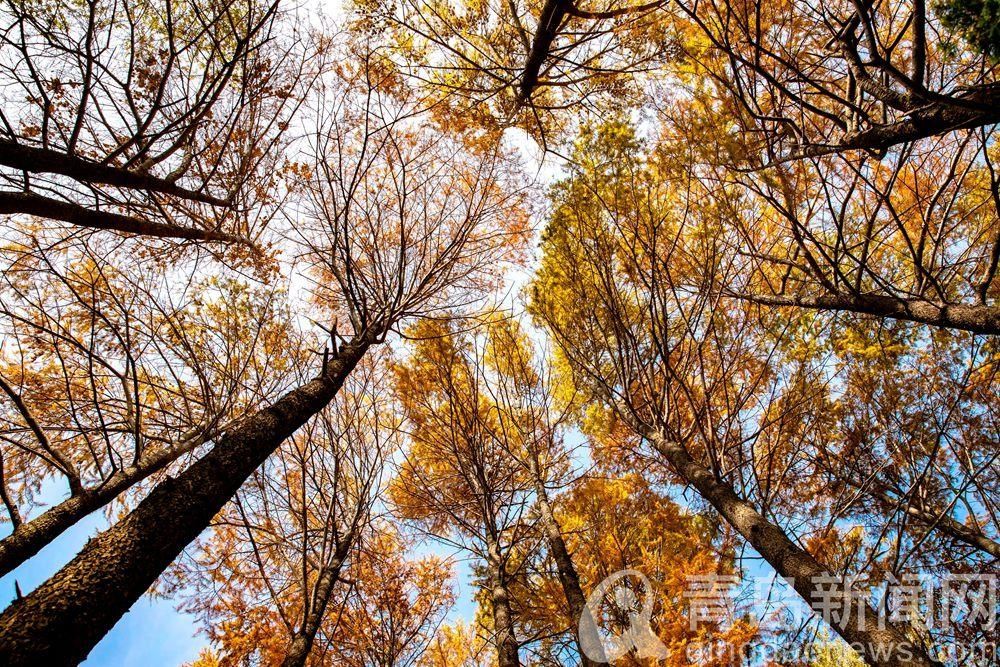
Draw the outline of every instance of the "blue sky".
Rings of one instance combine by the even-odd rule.
[[[175,667],[196,658],[201,648],[207,644],[205,637],[196,634],[194,618],[175,609],[175,603],[169,600],[143,597],[101,642],[94,649],[85,663],[88,667]],[[69,530],[27,562],[0,580],[0,601],[5,607],[15,596],[15,579],[25,596],[72,558],[89,538],[108,525],[103,513],[98,512],[88,517]],[[43,489],[41,499],[47,502],[59,501],[58,493],[51,489]]]
[[[208,646],[207,638],[197,632],[196,619],[191,615],[178,611],[174,600],[143,596],[94,649],[83,664],[88,667],[174,667],[196,659],[201,649]],[[4,607],[15,598],[15,581],[19,584],[22,594],[26,595],[62,567],[81,549],[88,539],[107,527],[109,523],[102,512],[97,512],[79,522],[21,566],[0,580],[0,605]],[[449,621],[462,620],[471,621],[475,615],[474,592],[470,562],[461,560],[461,554],[448,553],[432,542],[417,549],[418,554],[432,552],[456,557],[455,567],[457,600],[449,615]],[[65,495],[53,484],[44,486],[38,500],[48,505],[59,502]],[[10,534],[8,524],[2,534]]]

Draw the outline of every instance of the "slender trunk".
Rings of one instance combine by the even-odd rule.
[[[836,602],[835,610],[841,616],[831,615],[840,622],[830,624],[872,667],[928,667],[942,664],[928,657],[925,650],[908,639],[899,627],[885,619],[880,621],[878,612],[870,605],[845,590],[845,586],[810,554],[790,540],[781,528],[769,522],[747,501],[742,498],[727,484],[717,479],[710,470],[693,459],[683,447],[654,433],[647,433],[647,437],[653,445],[671,464],[675,471],[699,492],[747,541],[772,567],[780,576],[790,579],[793,587],[808,604],[816,600],[831,600]]]
[[[754,295],[736,293],[729,296],[763,305],[788,306],[819,310],[845,311],[916,322],[946,328],[963,330],[986,335],[1000,335],[1000,308],[984,305],[945,304],[919,299],[904,299],[881,295],[832,294],[810,297]]]
[[[990,555],[1000,560],[1000,544],[979,531],[956,520],[947,514],[927,507],[919,500],[915,498],[900,501],[890,495],[880,488],[873,488],[861,489],[861,485],[849,480],[849,484],[866,492],[877,498],[890,507],[900,506],[911,516],[923,524]]]
[[[490,591],[494,631],[494,637],[497,653],[498,667],[521,667],[518,652],[519,647],[515,637],[513,613],[511,609],[510,594],[505,570],[501,556],[499,546],[496,542],[488,543],[490,574]]]
[[[544,484],[537,466],[533,462],[532,471],[541,519],[547,540],[567,602],[570,618],[570,627],[579,652],[582,667],[595,667],[598,663],[593,662],[584,652],[579,637],[579,624],[587,603],[580,584],[579,576],[565,542],[559,523],[555,516]]]
[[[344,554],[338,553],[331,563],[321,570],[316,585],[313,596],[312,604],[302,626],[295,634],[285,657],[282,663],[282,667],[301,667],[305,665],[318,631],[323,621],[333,588],[339,580],[346,552],[344,548]]]
[[[351,342],[326,366],[324,374],[284,395],[273,404],[242,421],[219,440],[210,452],[175,478],[162,482],[129,514],[112,527],[90,540],[73,560],[24,599],[15,601],[0,617],[0,665],[77,665],[193,539],[197,537],[239,488],[249,475],[288,437],[333,399],[343,382],[371,344],[371,337]]]
[[[0,540],[0,576],[4,576],[16,568],[86,516],[106,505],[126,490],[162,469],[203,442],[204,438],[196,438],[189,444],[185,444],[150,457],[133,466],[117,471],[97,488],[84,490],[55,505],[36,517],[17,526],[10,535]]]

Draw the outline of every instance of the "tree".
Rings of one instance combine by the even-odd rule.
[[[691,599],[686,594],[695,578],[720,577],[735,574],[732,553],[718,555],[712,544],[718,541],[717,528],[709,518],[686,513],[667,496],[659,492],[641,476],[633,473],[613,477],[608,470],[604,475],[596,474],[576,485],[561,499],[559,513],[568,536],[568,543],[587,589],[593,591],[605,579],[622,570],[637,570],[650,578],[653,590],[642,592],[654,598],[651,628],[664,645],[673,649],[661,664],[686,665],[698,646],[714,645],[720,664],[729,664],[755,636],[756,628],[742,619],[703,620],[693,629]],[[629,619],[612,606],[609,615],[609,629],[621,634],[629,629]],[[644,664],[638,659],[626,654],[614,664]],[[712,665],[711,659],[706,658],[698,664]]]
[[[302,101],[302,89],[317,74],[299,38],[277,28],[283,16],[276,3],[254,1],[201,3],[198,7],[174,0],[152,2],[8,3],[2,11],[2,45],[11,56],[0,69],[4,111],[0,121],[0,163],[6,188],[0,192],[0,213],[41,217],[79,227],[162,238],[253,245],[273,212],[273,202],[282,172],[282,148],[290,118]]]
[[[424,530],[440,540],[457,544],[485,564],[483,589],[489,605],[492,644],[500,667],[516,667],[520,663],[513,591],[529,543],[534,537],[525,517],[531,485],[529,477],[496,442],[503,430],[504,417],[482,388],[471,341],[456,335],[455,325],[426,320],[407,333],[417,341],[410,363],[396,367],[396,384],[410,432],[410,449],[391,490],[391,497],[402,516],[420,523]]]
[[[725,294],[767,305],[782,305],[832,311],[846,311],[992,335],[1000,333],[1000,312],[994,303],[998,248],[992,227],[1000,202],[992,136],[986,134],[928,139],[923,148],[911,144],[883,163],[847,156],[808,159],[792,165],[774,165],[767,174],[735,176],[744,189],[739,206],[753,215],[730,215],[733,251],[745,258],[739,280],[721,287]]]
[[[460,622],[455,624],[443,626],[437,634],[419,663],[420,667],[485,667],[492,664],[486,657],[485,647],[472,626]]]
[[[378,499],[385,491],[386,461],[396,454],[398,431],[386,390],[378,385],[385,368],[366,359],[334,401],[259,468],[222,512],[191,563],[180,567],[179,584],[196,590],[185,607],[199,615],[224,664],[242,664],[251,658],[265,664],[302,665],[308,662],[365,665],[404,665],[420,654],[452,597],[446,587],[451,571],[438,559],[406,560],[405,543],[379,516]]]
[[[859,149],[882,157],[889,148],[958,130],[988,126],[997,123],[993,66],[979,57],[956,56],[942,39],[939,21],[922,0],[902,4],[883,2],[819,7],[795,1],[777,4],[680,3],[680,11],[701,30],[708,43],[700,52],[719,89],[729,96],[745,130],[762,136],[769,150],[782,159]]]
[[[217,440],[208,453],[177,476],[158,485],[131,513],[86,545],[82,552],[48,581],[0,615],[0,653],[8,664],[45,661],[63,663],[78,662],[207,524],[279,444],[329,403],[370,347],[381,343],[400,320],[434,314],[449,306],[475,299],[482,289],[490,287],[504,261],[517,254],[524,238],[523,216],[518,213],[518,193],[499,187],[503,157],[494,153],[471,155],[453,140],[425,131],[419,141],[391,112],[400,110],[377,86],[377,74],[363,68],[353,86],[340,87],[339,117],[325,116],[334,123],[317,135],[317,148],[332,159],[314,169],[312,223],[302,227],[303,253],[316,262],[317,299],[345,316],[342,330],[335,327],[319,375],[244,419]],[[67,627],[79,628],[67,642]]]
[[[12,532],[0,541],[0,573],[11,571],[83,517],[117,499],[124,507],[144,488],[225,431],[231,424],[284,386],[287,371],[301,362],[287,344],[295,339],[281,293],[222,274],[177,289],[168,289],[167,267],[154,265],[143,258],[112,260],[102,254],[102,244],[88,239],[52,248],[51,234],[31,235],[5,249],[4,294],[0,299],[5,328],[0,383],[3,394],[2,494]],[[68,488],[69,497],[34,516],[37,493],[54,479]]]
[[[997,20],[1000,15],[1000,6],[989,0],[943,0],[936,3],[933,8],[941,15],[942,22],[946,27],[959,33],[970,45],[994,59],[1000,56],[1000,36],[997,32]]]
[[[767,364],[774,351],[774,336],[758,326],[752,308],[720,308],[711,289],[691,290],[689,275],[726,276],[733,268],[718,251],[713,208],[690,209],[686,199],[673,197],[668,181],[646,171],[633,134],[614,123],[583,144],[575,162],[583,166],[580,176],[566,180],[554,193],[555,207],[543,244],[545,253],[532,293],[532,311],[553,335],[578,387],[635,438],[642,440],[684,484],[691,484],[781,576],[793,578],[796,592],[811,601],[816,580],[832,578],[831,570],[788,536],[766,496],[759,508],[739,492],[744,446],[770,427],[774,419],[750,425],[751,406],[766,405],[767,396],[779,393],[781,378]],[[936,664],[919,648],[911,653],[903,630],[891,623],[879,628],[870,604],[865,624],[841,623],[834,628],[850,642],[860,645],[871,664]],[[630,187],[649,183],[663,184],[656,188]]]
[[[565,633],[571,635],[582,666],[595,664],[582,648],[578,633],[579,623],[585,612],[586,598],[561,525],[555,513],[551,490],[565,486],[572,467],[569,460],[571,453],[565,446],[565,426],[573,405],[572,399],[559,401],[552,370],[546,361],[546,353],[540,356],[519,323],[510,316],[494,317],[487,325],[483,355],[474,368],[477,384],[493,404],[499,429],[488,430],[496,448],[510,457],[525,472],[533,490],[539,530],[545,541],[549,557],[554,565],[565,602],[565,609],[558,615],[566,620],[561,628],[549,618],[537,618],[538,622],[556,634]],[[543,612],[555,612],[551,607],[542,605]],[[451,400],[462,400],[461,396],[452,396]]]
[[[379,52],[397,71],[423,84],[435,112],[455,124],[479,126],[495,132],[517,125],[541,139],[565,126],[568,119],[558,112],[582,106],[595,109],[616,108],[622,98],[634,99],[642,95],[642,85],[629,76],[655,70],[676,54],[674,27],[661,22],[656,9],[666,4],[659,0],[628,7],[606,5],[587,9],[562,0],[463,3],[458,6],[434,2],[385,3],[378,0],[358,1],[359,16],[353,30],[376,38],[385,48]]]

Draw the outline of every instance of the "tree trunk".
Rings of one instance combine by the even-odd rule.
[[[219,440],[213,449],[176,478],[163,481],[125,518],[87,543],[81,552],[68,564],[28,596],[14,602],[0,617],[0,665],[77,665],[153,583],[190,542],[198,536],[251,474],[282,442],[331,401],[373,340],[369,337],[347,344],[318,377],[288,393],[270,406],[243,420]]]
[[[582,667],[596,667],[597,663],[593,662],[584,652],[579,637],[579,624],[586,606],[586,599],[581,587],[577,570],[569,553],[558,522],[555,516],[537,465],[533,460],[531,472],[533,476],[540,514],[546,537],[567,602],[570,618],[570,628],[577,646]]]
[[[547,0],[542,6],[536,31],[521,74],[521,79],[518,86],[518,103],[527,104],[538,83],[540,71],[545,60],[549,57],[551,45],[554,40],[567,12],[574,6],[570,0]]]
[[[321,625],[334,587],[339,580],[342,567],[346,554],[346,547],[342,553],[338,553],[328,566],[324,567],[320,572],[313,595],[312,603],[301,627],[295,634],[285,657],[282,663],[282,667],[303,667],[310,653],[317,633]]]
[[[216,206],[226,206],[229,202],[202,192],[195,191],[181,187],[170,180],[89,160],[73,155],[54,150],[29,146],[6,140],[0,140],[0,164],[19,170],[35,173],[54,173],[69,177],[81,182],[112,185],[118,187],[161,193]]]
[[[839,623],[831,624],[841,637],[845,640],[873,667],[928,667],[942,664],[928,657],[925,650],[908,639],[903,631],[887,620],[880,624],[877,611],[864,601],[845,593],[845,586],[812,556],[789,539],[781,528],[769,522],[748,502],[742,498],[727,484],[717,479],[706,467],[695,461],[683,447],[654,433],[646,433],[647,437],[656,449],[669,461],[676,472],[699,492],[747,541],[772,567],[780,576],[790,579],[793,587],[811,607],[814,600],[837,600],[842,606],[833,608],[839,613],[850,605],[850,613],[842,613]]]
[[[510,596],[505,569],[497,542],[492,542],[488,544],[491,587],[490,592],[492,608],[494,636],[497,653],[498,667],[520,667],[518,651],[519,647],[515,635],[513,614],[511,609]]]
[[[55,505],[36,517],[16,527],[10,535],[0,540],[0,576],[4,576],[19,566],[83,518],[107,504],[129,488],[165,467],[207,440],[199,437],[192,441],[143,460],[137,465],[117,471],[97,488],[84,490]]]
[[[818,296],[791,296],[732,293],[727,295],[757,304],[776,306],[791,306],[815,310],[844,311],[909,321],[952,329],[957,329],[985,335],[1000,335],[1000,308],[986,305],[945,304],[921,299],[905,299],[882,295],[830,294]]]

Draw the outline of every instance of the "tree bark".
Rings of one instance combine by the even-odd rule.
[[[921,299],[905,299],[879,295],[834,294],[809,297],[755,295],[751,294],[733,293],[732,297],[764,305],[779,306],[791,306],[818,310],[845,311],[910,321],[946,328],[963,330],[986,335],[1000,335],[1000,308],[982,305],[943,304]]]
[[[89,160],[70,154],[50,149],[33,147],[6,140],[0,140],[0,165],[32,173],[53,173],[69,177],[80,182],[112,185],[117,187],[161,193],[216,206],[226,206],[226,201],[208,194],[181,187],[172,181],[147,174]]]
[[[273,404],[245,419],[219,439],[211,451],[179,475],[158,485],[129,515],[89,542],[72,561],[25,598],[15,601],[0,617],[0,665],[77,665],[141,596],[234,495],[246,478],[288,437],[334,398],[343,382],[373,342],[372,335],[347,344],[318,377],[284,395]]]
[[[310,653],[317,633],[323,621],[333,588],[339,580],[346,553],[346,547],[341,554],[339,549],[337,554],[330,564],[323,568],[319,574],[312,601],[301,628],[296,632],[281,667],[303,667]]]
[[[908,639],[903,631],[886,619],[880,624],[877,611],[868,603],[851,596],[832,574],[810,554],[790,540],[781,528],[769,522],[747,501],[742,498],[727,484],[717,479],[710,470],[693,459],[684,447],[663,437],[659,433],[647,432],[646,437],[682,478],[694,487],[747,541],[772,567],[777,574],[790,580],[793,587],[811,607],[814,600],[843,600],[843,610],[851,603],[851,610],[840,617],[840,622],[830,624],[872,667],[940,667],[941,663],[930,658],[924,649]]]
[[[975,128],[1000,122],[1000,90],[994,85],[981,87],[961,97],[956,97],[954,102],[946,100],[932,102],[911,110],[906,115],[905,119],[883,125],[878,125],[846,135],[837,147],[838,150],[860,149],[873,150],[883,150],[899,144],[939,135],[955,130]]]
[[[577,646],[582,667],[596,667],[597,663],[593,662],[584,652],[579,637],[579,624],[586,606],[586,599],[580,584],[579,576],[565,542],[560,526],[550,503],[547,492],[536,463],[532,460],[531,472],[533,476],[540,514],[546,537],[567,602],[570,616],[570,628]]]
[[[240,236],[221,232],[145,220],[112,212],[101,211],[27,192],[0,191],[0,214],[27,214],[60,221],[87,228],[117,231],[132,234],[153,237],[249,244],[248,240]]]
[[[550,48],[567,13],[572,6],[572,2],[568,0],[546,0],[540,12],[538,25],[522,73],[518,89],[519,104],[527,104],[534,90],[538,84],[541,68],[549,54]]]
[[[498,667],[520,667],[518,651],[519,647],[515,637],[513,614],[511,607],[510,596],[505,569],[501,556],[499,546],[494,540],[488,544],[490,573],[490,592],[493,620],[494,639],[497,652]]]
[[[0,540],[0,576],[4,576],[19,566],[83,518],[114,500],[121,493],[155,473],[204,442],[206,438],[198,437],[187,443],[141,460],[137,465],[122,469],[114,473],[97,488],[84,489],[50,508],[36,517],[17,526],[10,535]]]

